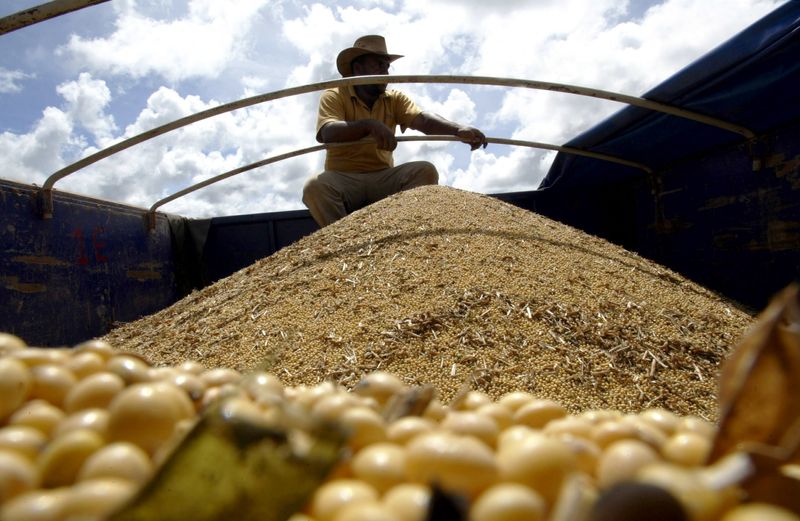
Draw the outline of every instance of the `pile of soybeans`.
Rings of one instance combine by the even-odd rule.
[[[243,518],[231,513],[254,498],[280,505],[286,516],[271,515],[269,519],[312,521],[799,521],[800,517],[767,501],[749,501],[741,482],[753,474],[747,456],[735,452],[708,466],[716,426],[699,418],[652,407],[634,415],[606,409],[570,414],[558,403],[516,390],[495,400],[478,390],[465,393],[457,404],[444,405],[437,400],[422,399],[416,412],[409,397],[426,395],[387,372],[372,372],[350,391],[327,381],[316,386],[285,386],[272,374],[256,371],[244,375],[230,369],[205,367],[197,362],[157,367],[96,340],[70,348],[29,348],[15,336],[0,334],[0,518],[4,521],[89,521],[180,520],[218,521]],[[311,419],[333,421],[349,434],[329,475],[315,477],[311,488],[288,507],[284,498],[297,484],[262,469],[257,477],[263,488],[244,485],[232,494],[222,483],[245,474],[259,450],[254,437],[257,426],[294,432],[285,411]],[[197,443],[191,444],[197,419],[212,412],[221,404],[217,417],[250,425],[242,439],[226,438],[235,456],[232,468],[201,452],[190,453],[203,472],[176,466]],[[183,481],[208,483],[194,495],[181,494]],[[150,514],[118,512],[122,507],[149,502]],[[447,507],[438,506],[436,489],[444,492]]]
[[[288,385],[311,385],[330,380],[350,388],[365,374],[379,369],[396,375],[406,384],[433,383],[442,402],[450,401],[465,384],[494,398],[512,391],[524,391],[559,402],[572,412],[604,408],[634,413],[654,406],[715,421],[717,366],[751,323],[751,317],[728,301],[673,272],[603,240],[490,197],[435,185],[400,193],[353,214],[155,314],[116,329],[103,338],[116,348],[137,353],[156,364],[177,365],[188,360],[245,371],[262,367]]]
[[[752,496],[745,483],[756,473],[748,455],[735,449],[709,464],[720,412],[716,400],[719,366],[752,323],[751,317],[720,297],[663,268],[601,240],[487,197],[440,186],[400,193],[344,219],[162,311],[72,348],[30,348],[21,339],[0,333],[0,517],[2,521],[140,519],[119,509],[155,496],[163,499],[160,518],[217,520],[253,499],[278,498],[297,484],[276,476],[264,490],[237,489],[232,497],[220,483],[244,472],[245,456],[229,475],[215,474],[219,461],[204,461],[206,471],[197,477],[176,467],[210,415],[246,424],[245,437],[227,439],[237,455],[255,446],[256,427],[284,431],[299,443],[275,452],[288,461],[303,461],[314,435],[298,431],[318,421],[332,422],[348,434],[329,474],[287,511],[288,521],[418,521],[453,519],[461,521],[800,521],[800,517],[763,496]],[[172,497],[170,477],[211,483],[203,497]],[[228,501],[217,516],[199,515],[218,502]]]

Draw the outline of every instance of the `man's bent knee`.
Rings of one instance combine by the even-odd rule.
[[[346,215],[346,211],[340,194],[328,184],[322,181],[317,177],[312,177],[304,184],[303,191],[302,201],[306,206],[314,219],[320,227],[326,226]]]
[[[427,161],[417,161],[412,163],[415,168],[409,180],[409,188],[413,187],[438,184],[439,175],[435,165]]]

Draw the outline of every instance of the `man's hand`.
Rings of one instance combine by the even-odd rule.
[[[392,151],[397,147],[397,140],[391,129],[381,122],[373,119],[363,120],[368,123],[369,136],[373,138],[376,141],[378,149]]]
[[[473,127],[464,126],[459,128],[455,134],[461,141],[470,145],[472,152],[480,147],[486,148],[487,142],[485,135],[479,130]]]

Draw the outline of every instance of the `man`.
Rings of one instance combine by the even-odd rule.
[[[422,111],[407,95],[395,90],[387,90],[386,83],[339,87],[324,91],[320,99],[317,123],[317,141],[323,143],[339,143],[371,138],[375,143],[328,148],[326,157],[325,171],[307,181],[303,191],[303,201],[318,224],[323,227],[361,208],[397,192],[423,185],[438,184],[438,173],[434,165],[426,161],[416,161],[394,166],[392,151],[398,146],[395,134],[396,126],[415,129],[427,135],[452,135],[469,144],[472,150],[487,144],[486,138],[480,130],[452,122],[432,113]],[[356,39],[354,46],[340,52],[337,58],[337,68],[343,77],[370,75],[387,75],[391,63],[402,56],[388,53],[384,38],[375,34]]]

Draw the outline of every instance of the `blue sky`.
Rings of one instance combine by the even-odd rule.
[[[358,0],[309,2],[298,0],[114,0],[0,36],[0,154],[6,167],[0,177],[39,185],[54,171],[102,148],[174,119],[247,96],[338,77],[334,63],[336,54],[363,34],[384,34],[391,52],[406,55],[393,66],[392,73],[484,75],[568,83],[640,95],[785,2],[769,0],[502,0]],[[203,179],[278,153],[314,145],[317,93],[245,108],[169,134],[97,163],[60,181],[55,188],[147,207],[159,199]],[[487,135],[560,144],[621,108],[617,103],[545,92],[475,86],[406,84],[396,87],[410,93],[423,108],[482,129]],[[535,189],[552,161],[552,152],[494,145],[473,153],[458,143],[407,143],[399,145],[395,160],[426,159],[436,163],[443,184],[483,193]],[[220,216],[303,208],[299,195],[305,179],[322,168],[322,152],[251,171],[165,205],[162,210],[192,217]],[[6,0],[0,4],[0,17],[37,5],[41,1]]]

